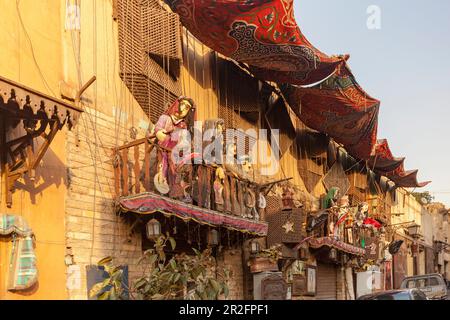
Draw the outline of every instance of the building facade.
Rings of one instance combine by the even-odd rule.
[[[13,276],[9,261],[16,239],[10,234],[2,234],[0,245],[0,299],[89,299],[88,291],[101,277],[96,263],[109,255],[126,270],[126,280],[130,286],[147,268],[139,262],[144,251],[153,245],[146,236],[146,226],[153,218],[176,238],[178,250],[168,254],[192,253],[192,247],[203,249],[213,245],[216,266],[224,266],[231,270],[229,299],[354,299],[363,293],[397,287],[404,276],[429,272],[432,267],[448,275],[448,250],[435,255],[436,243],[448,243],[447,214],[442,209],[425,208],[402,186],[409,187],[394,172],[401,162],[384,157],[394,169],[388,170],[377,161],[382,155],[374,152],[366,162],[351,155],[352,146],[339,143],[328,133],[308,127],[296,111],[294,94],[273,82],[259,79],[245,66],[205,45],[185,27],[177,14],[160,1],[41,1],[38,7],[30,0],[5,4],[1,19],[3,49],[0,54],[0,76],[52,98],[57,108],[74,108],[66,122],[71,125],[75,112],[78,118],[72,125],[61,126],[37,165],[33,176],[21,174],[10,187],[7,170],[15,158],[6,152],[7,142],[17,137],[18,127],[3,125],[1,214],[20,218],[33,231],[36,281],[29,288],[12,290],[8,284]],[[195,105],[195,120],[201,121],[202,129],[236,129],[237,154],[249,156],[231,168],[223,165],[223,177],[218,168],[205,162],[179,169],[187,175],[160,175],[164,166],[164,145],[158,142],[161,118],[174,115],[169,112],[181,95],[191,98]],[[273,136],[279,128],[279,140],[267,141],[260,136],[261,128]],[[263,255],[275,247],[281,252],[275,262]],[[9,107],[9,92],[2,91],[2,110]],[[404,241],[399,250],[390,252],[389,245],[400,239]],[[411,234],[403,229],[419,225],[422,232]],[[251,167],[243,164],[252,156],[258,159]],[[226,140],[219,148],[226,152],[231,140]],[[52,108],[51,120],[55,122],[59,115]],[[186,123],[186,128],[192,128],[186,119],[179,118],[177,123]],[[214,230],[218,241],[209,240]],[[162,182],[154,177],[169,177]],[[36,137],[36,147],[43,142]],[[50,17],[43,21],[35,16]]]

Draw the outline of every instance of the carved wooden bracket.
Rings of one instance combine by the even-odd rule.
[[[4,78],[0,77],[0,161],[7,206],[12,207],[12,193],[14,189],[14,182],[26,173],[33,182],[35,177],[35,170],[45,154],[58,131],[67,124],[70,130],[76,124],[82,110],[67,103],[46,95]],[[8,137],[13,129],[17,128],[21,123],[23,127],[22,136],[8,141]],[[42,143],[36,144],[35,139],[39,137],[43,139]]]

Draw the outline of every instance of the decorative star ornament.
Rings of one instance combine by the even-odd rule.
[[[292,221],[288,221],[281,227],[285,229],[285,233],[294,232],[294,223],[290,222]]]

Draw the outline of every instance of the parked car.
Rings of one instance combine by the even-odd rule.
[[[415,288],[413,289],[404,289],[384,291],[366,295],[361,296],[356,300],[428,300],[427,296],[420,290]]]
[[[445,281],[441,274],[434,274],[423,275],[408,277],[404,278],[401,284],[400,289],[409,289],[416,288],[421,290],[427,295],[428,299],[437,300],[447,300],[447,286]]]

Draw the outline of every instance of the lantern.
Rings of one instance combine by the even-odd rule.
[[[154,219],[153,219],[149,221],[146,226],[146,234],[148,239],[153,240],[157,238],[161,235],[161,225],[158,220]]]
[[[345,254],[343,254],[342,257],[342,261],[343,265],[346,265],[348,263],[349,259],[347,255]]]
[[[337,258],[337,250],[334,248],[332,248],[329,253],[329,258],[332,260],[336,260]]]
[[[208,240],[208,245],[213,246],[217,246],[219,243],[219,232],[217,230],[213,229],[208,232],[208,237],[207,242]]]
[[[412,225],[411,225],[407,228],[408,230],[409,235],[413,237],[415,237],[419,236],[419,230],[420,226],[418,224],[414,224]]]
[[[260,251],[260,245],[258,241],[254,240],[250,242],[250,253],[253,254],[258,254]]]

